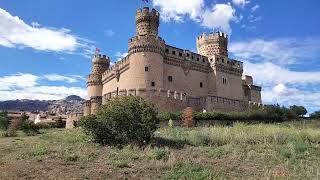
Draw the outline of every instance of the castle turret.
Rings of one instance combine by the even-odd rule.
[[[89,99],[85,104],[85,110],[84,114],[86,115],[95,113],[98,106],[101,104],[102,100],[102,92],[103,88],[102,79],[102,74],[108,69],[110,65],[110,61],[108,57],[105,55],[96,54],[93,56],[92,63],[93,63],[92,67],[92,71],[89,75],[87,79],[87,83],[88,99]]]
[[[228,42],[228,36],[225,34],[221,32],[217,32],[215,33],[205,34],[205,33],[201,35],[198,37],[196,42],[197,44],[197,49],[199,54],[209,57],[211,57],[214,55],[228,57],[228,48],[227,50]]]
[[[159,21],[159,12],[154,9],[153,8],[150,12],[148,7],[144,7],[143,9],[139,9],[136,14],[136,31],[137,35],[141,36],[148,35],[152,35],[156,36],[158,35]]]

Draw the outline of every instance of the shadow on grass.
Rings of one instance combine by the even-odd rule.
[[[176,140],[168,139],[160,137],[154,137],[152,141],[151,142],[151,146],[154,147],[168,147],[174,149],[181,149],[186,145],[191,145],[188,142],[180,140]]]

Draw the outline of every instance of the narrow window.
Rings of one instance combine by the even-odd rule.
[[[145,72],[148,72],[149,71],[149,67],[145,67]]]
[[[151,82],[151,86],[154,87],[155,86],[155,82]]]
[[[170,82],[174,81],[173,80],[172,76],[168,76],[168,81]]]
[[[197,61],[199,61],[199,57],[197,57]]]
[[[166,49],[165,52],[168,53],[169,51],[169,49]]]
[[[200,87],[202,88],[203,87],[203,83],[201,81],[200,83]]]
[[[174,51],[172,51],[172,54],[175,55],[177,53]]]
[[[179,56],[182,56],[182,53],[180,51]]]
[[[191,56],[189,55],[191,54],[187,54],[187,57]]]

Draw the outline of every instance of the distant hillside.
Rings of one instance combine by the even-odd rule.
[[[64,114],[68,112],[80,112],[82,109],[82,104],[85,100],[80,97],[75,95],[71,95],[61,100],[41,100],[43,101],[37,100],[28,100],[26,99],[22,100],[18,100],[0,101],[0,110],[23,111],[27,111],[31,112],[38,111],[48,111],[54,113],[59,113]]]
[[[68,101],[83,101],[85,100],[80,97],[75,95],[71,95],[67,97],[63,100]]]

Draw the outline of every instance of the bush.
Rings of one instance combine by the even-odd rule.
[[[58,122],[39,122],[41,123],[37,123],[36,126],[40,129],[45,129],[58,128],[57,123]]]
[[[291,110],[298,116],[300,117],[306,115],[307,113],[307,111],[305,107],[303,106],[298,106],[294,105],[289,107],[290,109]]]
[[[317,111],[311,114],[310,115],[311,118],[320,119],[320,111]]]
[[[8,116],[7,112],[0,112],[0,129],[3,130],[7,130],[9,126],[10,122],[10,118]]]
[[[38,125],[28,120],[27,120],[23,122],[20,128],[27,136],[32,136],[40,133],[39,130],[40,129]]]
[[[173,112],[175,113],[169,112],[160,112],[158,115],[159,120],[162,121],[167,121],[171,119],[172,120],[180,120],[182,115],[182,112]]]
[[[135,144],[142,145],[149,142],[153,136],[154,132],[157,128],[159,121],[157,117],[157,113],[153,106],[140,97],[132,96],[125,97],[118,97],[114,98],[106,104],[101,106],[98,111],[96,116],[91,116],[83,117],[78,124],[84,128],[86,132],[93,136],[94,140],[104,145],[114,145]]]
[[[194,122],[193,117],[194,117],[193,113],[193,109],[191,107],[187,107],[183,112],[182,117],[182,125],[185,127],[192,127],[194,126]]]
[[[65,128],[66,126],[66,122],[62,120],[64,119],[61,117],[60,116],[56,122],[56,127],[59,128]]]

